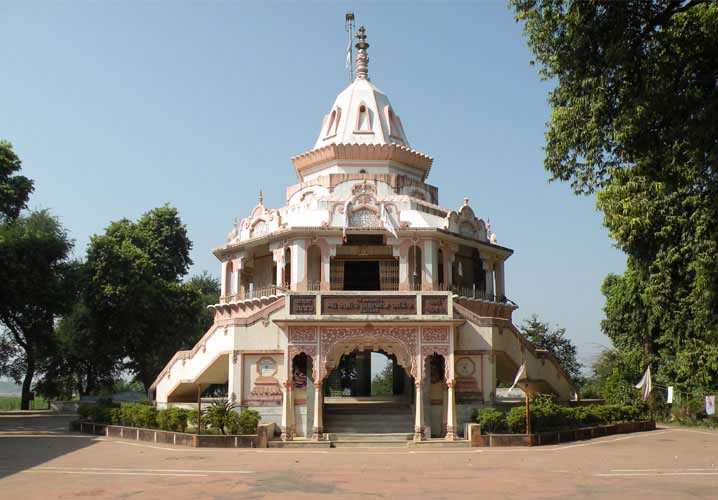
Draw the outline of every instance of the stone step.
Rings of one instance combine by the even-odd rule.
[[[331,432],[329,436],[330,441],[371,441],[394,442],[394,441],[401,442],[405,442],[413,438],[413,433],[337,433]]]
[[[316,441],[305,439],[296,439],[291,441],[284,441],[274,440],[268,442],[268,447],[271,448],[305,448],[303,449],[330,448],[331,444],[329,440],[320,441]]]
[[[336,415],[326,416],[325,414],[324,422],[370,422],[380,424],[384,422],[390,423],[401,422],[412,422],[412,416],[410,415],[376,416],[358,415],[352,415],[340,416]]]
[[[331,448],[405,448],[409,445],[407,441],[396,441],[374,440],[351,440],[331,441]]]
[[[442,438],[434,438],[421,441],[409,441],[408,446],[418,450],[425,450],[441,448],[470,448],[470,444],[468,440],[464,439],[458,439],[454,441],[448,441]]]

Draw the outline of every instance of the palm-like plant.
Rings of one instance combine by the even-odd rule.
[[[226,434],[226,427],[232,420],[236,420],[236,412],[234,411],[237,406],[236,404],[228,400],[224,400],[222,401],[215,401],[204,409],[203,413],[203,417],[210,427],[218,429],[222,434]]]

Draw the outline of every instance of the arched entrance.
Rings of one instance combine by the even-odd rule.
[[[414,329],[396,329],[397,331],[378,332],[368,329],[349,331],[345,329],[322,329],[322,348],[327,350],[321,355],[322,363],[323,399],[322,412],[323,432],[336,436],[350,436],[358,434],[395,434],[399,440],[413,437],[415,418],[414,404],[415,400],[414,379],[416,364],[411,346],[415,344]],[[379,354],[389,362],[377,380],[385,386],[381,394],[372,394],[371,354]],[[383,381],[382,376],[389,379]]]

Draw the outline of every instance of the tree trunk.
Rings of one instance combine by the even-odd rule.
[[[22,386],[21,401],[21,410],[30,410],[30,399],[31,387],[34,376],[35,368],[35,363],[34,356],[26,351],[27,363],[25,374]]]

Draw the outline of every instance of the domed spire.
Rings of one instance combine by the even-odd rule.
[[[369,58],[367,52],[369,45],[366,41],[366,30],[364,26],[360,26],[355,37],[359,40],[355,46],[357,49],[357,54],[356,65],[357,63],[356,76],[357,79],[364,79],[368,80],[368,66]]]

